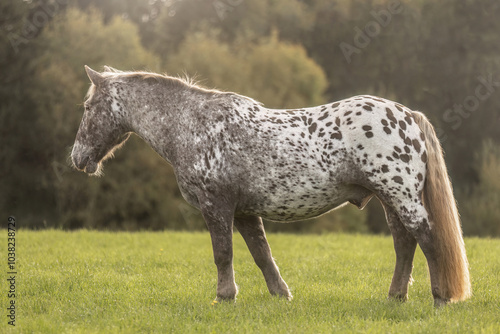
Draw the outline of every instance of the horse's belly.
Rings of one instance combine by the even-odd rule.
[[[300,204],[296,207],[278,208],[269,206],[264,208],[256,211],[256,215],[268,220],[279,222],[285,222],[310,219],[317,217],[345,204],[348,201],[342,200],[341,201],[330,203],[326,205],[322,206],[314,204],[312,205],[306,205]]]
[[[363,202],[367,197],[371,196],[371,192],[364,188],[356,185],[340,185],[317,189],[289,189],[286,193],[282,192],[274,196],[269,193],[262,193],[261,196],[254,196],[254,200],[248,203],[239,211],[244,214],[257,216],[274,221],[290,221],[303,220],[313,218],[328,212],[348,202],[359,203]]]

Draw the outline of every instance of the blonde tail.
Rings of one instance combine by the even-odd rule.
[[[423,201],[432,224],[432,233],[438,254],[437,258],[439,271],[439,286],[442,297],[454,301],[461,301],[471,296],[471,289],[468,266],[468,262],[465,249],[459,215],[451,184],[446,167],[441,146],[434,130],[427,118],[421,112],[413,112],[413,116],[424,135],[427,151],[427,176],[425,182],[423,194]]]

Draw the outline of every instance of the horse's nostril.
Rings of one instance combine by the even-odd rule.
[[[92,161],[88,163],[87,163],[85,167],[84,168],[84,172],[89,174],[93,174],[97,172],[97,171],[99,167],[97,162]]]
[[[88,162],[89,158],[90,157],[83,157],[76,155],[72,155],[72,161],[75,168],[79,170],[84,170]]]

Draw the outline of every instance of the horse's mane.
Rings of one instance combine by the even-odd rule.
[[[203,87],[194,79],[185,74],[183,77],[177,77],[146,71],[134,71],[126,72],[117,70],[108,66],[105,66],[105,71],[101,73],[105,78],[127,81],[126,82],[136,81],[141,82],[150,82],[160,84],[170,88],[187,89],[194,90],[205,94],[214,96],[221,95],[231,95],[252,101],[253,103],[262,104],[248,97],[232,92],[227,92],[216,89],[210,89]],[[86,98],[88,98],[94,94],[95,90],[95,86],[93,84],[89,89]]]
[[[194,80],[187,76],[183,77],[176,77],[170,76],[166,74],[160,74],[152,72],[142,71],[135,71],[133,72],[107,72],[101,73],[106,77],[112,78],[121,79],[125,81],[138,81],[153,82],[161,84],[167,86],[177,88],[194,88],[202,90],[208,92],[212,92],[216,93],[220,91],[205,89],[198,85]]]

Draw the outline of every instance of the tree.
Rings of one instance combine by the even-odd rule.
[[[172,73],[180,71],[185,71],[207,80],[204,84],[222,89],[235,91],[259,100],[269,107],[280,108],[296,108],[321,104],[324,100],[322,95],[327,85],[325,76],[321,68],[312,60],[308,57],[304,49],[300,46],[279,41],[276,33],[270,37],[261,39],[255,43],[249,43],[242,45],[238,43],[230,44],[219,41],[217,32],[206,33],[196,32],[189,35],[180,47],[177,53],[169,56],[165,61],[165,66]]]
[[[462,220],[464,233],[471,235],[500,237],[500,209],[499,205],[500,201],[500,145],[496,144],[492,140],[488,140],[483,143],[482,148],[476,155],[476,161],[478,166],[479,182],[468,192],[460,194],[463,199],[462,214]]]
[[[0,139],[4,148],[0,152],[0,209],[10,212],[22,212],[26,220],[40,227],[43,221],[58,221],[65,226],[132,226],[136,223],[155,228],[183,226],[184,216],[196,227],[204,226],[202,219],[181,200],[170,169],[137,139],[127,145],[125,159],[119,152],[105,179],[88,179],[82,174],[70,172],[65,160],[81,116],[80,104],[89,84],[82,68],[85,63],[99,69],[104,63],[122,69],[168,69],[171,74],[186,72],[202,80],[203,85],[237,92],[256,98],[270,107],[295,108],[337,100],[358,94],[371,94],[389,98],[426,113],[436,128],[445,150],[447,163],[464,217],[464,228],[467,233],[482,234],[467,224],[491,227],[494,222],[494,207],[476,202],[478,197],[486,203],[495,196],[483,197],[480,193],[492,178],[484,176],[484,161],[476,155],[485,141],[493,146],[500,144],[500,96],[497,91],[500,86],[498,32],[500,28],[497,0],[452,1],[335,0],[224,0],[210,1],[74,0],[67,2],[52,0],[17,1],[7,0],[0,5]],[[380,206],[369,204],[369,231],[388,231]],[[156,185],[147,174],[170,174]],[[345,220],[337,226],[350,229],[349,221]],[[489,216],[473,208],[483,208],[493,215]],[[130,155],[144,160],[136,163]],[[147,166],[148,172],[144,174],[140,166]],[[324,222],[333,218],[327,216],[319,219]]]
[[[24,152],[11,158],[12,164],[3,166],[8,174],[12,176],[9,195],[10,201],[3,203],[12,212],[23,212],[25,226],[40,226],[44,224],[71,227],[120,225],[125,220],[134,221],[138,215],[143,215],[154,205],[150,195],[143,195],[144,200],[136,199],[135,211],[128,202],[116,200],[117,192],[105,192],[106,188],[121,182],[111,176],[105,179],[86,179],[85,175],[70,171],[67,161],[70,146],[74,139],[82,113],[81,105],[89,82],[83,69],[84,63],[98,68],[105,64],[126,68],[143,68],[156,69],[160,61],[141,46],[136,26],[119,18],[115,18],[105,25],[101,16],[95,11],[83,13],[75,9],[71,9],[61,14],[27,47],[39,47],[38,56],[32,62],[32,74],[29,81],[29,88],[19,93],[29,107],[14,111],[15,125],[25,124],[24,135],[11,144],[13,151]],[[136,151],[143,161],[133,163],[127,168],[137,172],[146,164],[154,165],[162,162],[151,152],[132,140],[131,151]],[[162,183],[149,179],[149,185],[154,183],[159,187]],[[166,197],[171,194],[166,187],[162,194]],[[120,221],[120,215],[128,215]],[[150,226],[159,223],[153,220]],[[36,165],[36,173],[31,172]],[[150,194],[149,189],[144,192]]]
[[[39,139],[38,134],[31,124],[36,117],[36,110],[37,101],[27,98],[27,92],[37,90],[32,81],[37,65],[37,59],[44,48],[37,38],[44,25],[37,21],[36,26],[32,19],[38,10],[38,3],[31,3],[12,0],[5,0],[0,6],[0,141],[2,145],[0,152],[0,205],[1,211],[10,214],[25,212],[25,216],[32,217],[37,210],[44,211],[44,206],[39,204],[47,194],[40,189],[33,171],[33,166],[38,166],[40,160],[44,159],[44,151],[33,145]]]

